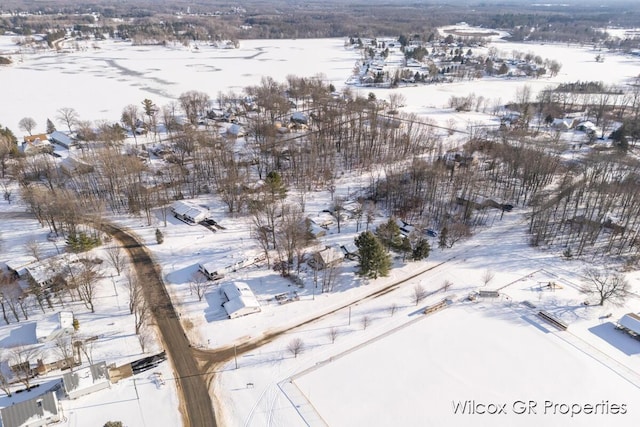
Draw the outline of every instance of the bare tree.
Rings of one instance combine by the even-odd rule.
[[[125,253],[120,246],[113,245],[106,247],[106,254],[108,263],[116,270],[118,277],[121,273],[127,265],[127,257]]]
[[[416,284],[413,289],[413,294],[412,292],[411,299],[412,301],[416,306],[428,296],[427,292],[421,284]]]
[[[55,346],[54,350],[57,355],[60,359],[64,361],[72,372],[75,364],[75,360],[73,347],[72,336],[58,336],[54,342]]]
[[[90,366],[93,364],[93,351],[95,343],[98,337],[96,336],[90,337],[84,336],[79,338],[72,344],[83,353],[87,360]]]
[[[371,321],[372,320],[370,316],[366,315],[362,317],[361,322],[364,331],[365,330],[366,330],[369,325],[370,325]]]
[[[582,287],[581,291],[586,294],[591,295],[595,295],[599,300],[598,304],[601,306],[606,302],[616,305],[623,305],[630,294],[630,287],[627,281],[622,274],[618,273],[609,274],[601,271],[595,268],[590,268],[585,271],[587,282]]]
[[[486,269],[481,277],[484,285],[484,286],[488,285],[488,283],[492,281],[495,275],[495,273],[489,269]]]
[[[139,107],[136,105],[130,104],[123,109],[121,117],[121,121],[125,127],[129,129],[132,133],[134,140],[137,146],[137,141],[136,130],[139,118],[141,114]]]
[[[30,117],[25,117],[20,120],[18,125],[20,130],[22,130],[29,133],[29,135],[32,135],[32,131],[36,126],[37,125],[34,119]]]
[[[136,335],[140,334],[142,328],[145,324],[150,315],[149,304],[142,298],[140,298],[134,307],[133,314],[134,315],[135,331]]]
[[[339,334],[339,329],[335,327],[331,327],[327,333],[328,336],[331,341],[331,343],[334,343],[337,338],[337,337]]]
[[[72,127],[78,123],[79,118],[78,114],[75,109],[68,107],[62,107],[58,111],[57,119],[63,122],[67,125],[69,132],[72,132]]]
[[[145,353],[147,349],[148,345],[151,341],[152,337],[151,333],[150,328],[145,326],[146,327],[142,327],[140,331],[137,335],[138,340],[141,348],[142,353]]]
[[[442,290],[445,292],[449,290],[453,284],[453,282],[447,279],[443,282],[442,286]]]
[[[393,316],[397,310],[398,308],[398,307],[397,303],[393,303],[389,306],[389,310],[390,316]]]
[[[289,343],[287,347],[287,349],[296,359],[298,354],[301,354],[304,350],[304,343],[302,339],[300,338],[293,338]]]
[[[130,314],[134,314],[135,308],[140,302],[143,298],[143,291],[140,283],[136,275],[129,270],[127,270],[125,274],[128,293],[128,306]]]
[[[7,396],[10,397],[12,396],[11,383],[11,379],[8,374],[8,373],[1,369],[0,370],[0,390],[6,393]],[[8,363],[8,356],[5,350],[0,352],[0,366],[4,365],[4,364]]]
[[[85,306],[90,309],[92,313],[95,313],[94,300],[97,288],[97,280],[99,275],[94,264],[89,261],[81,262],[81,270],[74,275],[78,293]]]
[[[191,293],[195,292],[198,298],[198,301],[202,301],[203,297],[210,288],[212,284],[205,275],[199,271],[195,271],[191,276],[191,280],[189,284]]]
[[[31,381],[35,374],[34,370],[31,367],[31,362],[36,360],[40,355],[40,350],[37,348],[21,345],[11,349],[8,362],[11,370],[18,380],[24,385],[26,389],[30,389]]]
[[[34,257],[37,261],[41,260],[42,253],[41,242],[38,241],[34,239],[29,239],[25,244],[25,248],[30,255]]]

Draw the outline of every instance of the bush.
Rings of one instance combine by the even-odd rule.
[[[158,229],[156,229],[155,235],[157,243],[160,244],[162,244],[164,240],[164,237],[162,232]]]
[[[105,423],[103,427],[124,427],[122,422],[120,421],[107,421],[109,422]]]

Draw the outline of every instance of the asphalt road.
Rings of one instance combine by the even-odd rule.
[[[161,271],[144,245],[137,240],[133,235],[120,228],[113,225],[103,224],[103,230],[121,242],[123,246],[128,252],[139,279],[142,284],[146,301],[150,304],[154,318],[160,332],[162,341],[170,361],[173,365],[177,388],[181,403],[181,410],[184,427],[213,427],[217,425],[212,403],[205,379],[198,366],[179,318],[174,308],[162,279]]]

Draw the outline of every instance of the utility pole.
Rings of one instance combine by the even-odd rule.
[[[237,347],[238,346],[234,345],[234,357],[235,365],[235,369],[238,369],[237,356]]]

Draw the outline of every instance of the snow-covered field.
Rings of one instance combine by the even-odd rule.
[[[216,284],[200,302],[188,286],[199,262],[216,261],[225,266],[259,252],[249,233],[249,219],[227,217],[219,200],[212,196],[198,199],[226,229],[213,233],[201,226],[191,226],[169,217],[166,228],[158,215],[150,227],[144,219],[115,218],[141,236],[161,264],[170,291],[194,346],[209,348],[236,344],[300,324],[321,313],[332,313],[304,325],[222,367],[211,389],[223,426],[381,425],[448,425],[630,425],[640,419],[640,342],[615,330],[613,324],[623,313],[640,311],[640,298],[630,298],[624,307],[583,306],[584,296],[578,290],[585,266],[598,260],[565,261],[555,252],[530,249],[522,213],[515,211],[492,219],[493,227],[448,250],[434,249],[427,261],[403,265],[398,259],[391,276],[366,283],[355,277],[355,262],[345,262],[332,294],[318,294],[312,285],[299,290],[267,268],[253,267],[228,275],[224,280],[248,282],[262,304],[262,313],[227,321]],[[17,64],[0,69],[3,96],[11,102],[0,105],[0,123],[18,133],[17,121],[26,116],[33,117],[43,132],[46,118],[54,119],[60,107],[74,107],[84,120],[118,120],[123,107],[149,98],[162,106],[190,89],[207,92],[211,97],[258,83],[262,75],[283,81],[287,75],[310,76],[321,73],[340,90],[350,75],[358,54],[343,47],[343,39],[242,41],[240,50],[135,47],[110,41],[77,53],[14,56]],[[640,74],[639,59],[607,54],[605,63],[595,63],[596,52],[589,47],[520,45],[496,41],[498,49],[528,51],[563,63],[561,73],[553,79],[523,80],[486,79],[443,85],[398,88],[407,100],[404,110],[443,123],[453,119],[461,129],[473,122],[494,120],[488,114],[456,113],[444,108],[450,96],[472,93],[507,103],[525,83],[536,91],[561,81],[594,80],[623,84]],[[160,366],[167,384],[160,386],[150,372],[76,401],[63,401],[67,426],[102,425],[109,417],[123,420],[126,425],[180,425],[175,392],[168,362]],[[108,334],[96,345],[96,359],[119,363],[141,356],[126,304],[123,278],[101,280],[96,315],[79,305],[73,307],[88,334]],[[56,249],[35,221],[1,216],[25,209],[18,203],[0,202],[1,261],[26,256],[25,242],[32,238],[41,242],[46,255],[55,255]],[[626,404],[626,414],[544,414],[546,400],[563,404]],[[508,415],[454,415],[453,402],[506,403]],[[0,343],[4,348],[22,343],[27,322],[0,327]],[[495,274],[484,289],[504,288],[499,300],[464,301],[469,293],[483,288],[482,277],[487,270]],[[552,313],[570,325],[568,332],[559,332],[541,320],[523,301]],[[366,184],[366,177],[346,176],[337,183],[336,196],[347,196]],[[322,243],[331,244],[350,242],[356,233],[353,219],[339,233],[333,227]],[[315,216],[330,205],[328,192],[311,193],[306,212]],[[454,302],[443,311],[425,317],[420,310],[446,297]],[[517,400],[537,402],[537,414],[514,414]],[[410,301],[416,283],[433,293],[417,306]],[[274,301],[274,294],[297,292],[301,300],[282,305]],[[293,338],[303,339],[305,350],[295,358],[286,348]],[[424,271],[379,297],[365,298],[369,294]],[[637,293],[640,288],[640,275],[633,271],[626,276]],[[156,227],[164,233],[165,243],[155,244]],[[377,98],[387,98],[391,91],[376,88]],[[454,283],[446,293],[439,290],[446,279]],[[545,290],[551,280],[561,285],[555,291]],[[332,344],[329,332],[335,327],[338,335]]]

